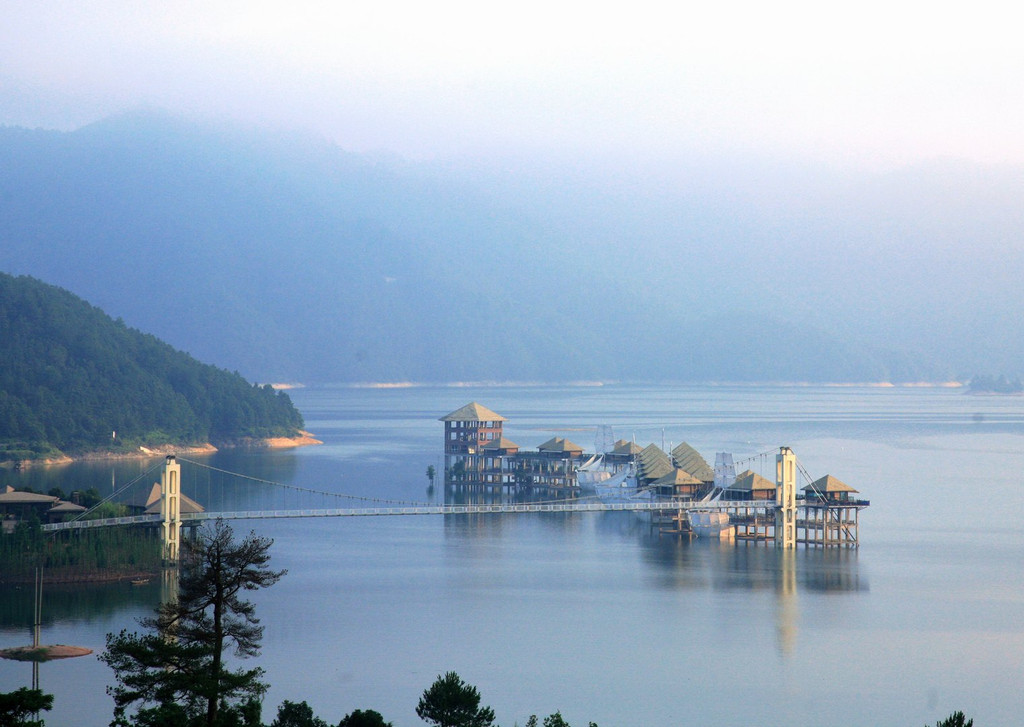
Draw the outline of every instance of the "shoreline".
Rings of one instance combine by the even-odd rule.
[[[231,442],[221,443],[219,447],[209,443],[197,445],[162,445],[150,447],[139,446],[139,451],[127,452],[93,451],[74,456],[65,455],[35,459],[12,460],[0,461],[0,468],[26,469],[32,467],[57,467],[83,461],[133,460],[184,454],[201,456],[214,454],[222,449],[249,448],[285,449],[324,444],[321,440],[316,439],[312,433],[299,429],[299,435],[294,437],[276,437],[257,439],[241,439]]]
[[[70,587],[84,585],[97,585],[110,584],[143,579],[150,580],[161,577],[161,567],[125,569],[121,570],[114,568],[98,570],[81,569],[76,566],[61,566],[63,567],[47,569],[45,576],[46,586]],[[12,576],[0,578],[0,584],[7,586],[29,586],[33,584],[35,575],[30,576]]]

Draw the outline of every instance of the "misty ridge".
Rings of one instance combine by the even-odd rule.
[[[904,382],[962,380],[979,373],[1022,375],[1024,344],[1019,329],[1024,268],[1024,168],[944,160],[879,174],[753,159],[667,159],[659,164],[605,160],[499,158],[482,161],[417,162],[349,153],[327,142],[298,134],[195,124],[163,113],[139,112],[107,119],[70,133],[0,127],[0,271],[33,276],[71,291],[110,314],[203,360],[261,381],[341,382],[416,381]]]

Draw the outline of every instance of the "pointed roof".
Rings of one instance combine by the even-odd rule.
[[[154,483],[146,503],[145,514],[160,514],[160,500],[162,493],[162,486],[158,483]],[[206,509],[184,494],[179,494],[180,500],[180,509],[181,513],[197,513],[204,512]]]
[[[492,440],[484,444],[480,449],[487,450],[501,449],[504,450],[516,450],[521,449],[519,445],[509,440],[503,436],[498,439]]]
[[[714,482],[714,471],[703,457],[691,446],[687,442],[682,442],[672,450],[672,456],[676,466],[684,470],[703,482]]]
[[[22,491],[17,491],[12,488],[8,488],[6,492],[0,494],[0,504],[28,504],[51,503],[55,503],[60,499],[55,496],[38,493]]]
[[[634,455],[639,454],[642,450],[642,448],[634,442],[626,440],[618,440],[614,445],[611,454],[618,455]]]
[[[58,500],[48,511],[48,513],[55,514],[63,514],[84,512],[88,509],[81,505],[76,504],[72,502],[62,500]]]
[[[731,490],[748,491],[776,489],[776,484],[749,469],[738,475],[734,483],[726,489]]]
[[[538,451],[547,452],[576,453],[581,454],[583,448],[564,438],[554,437],[537,447]]]
[[[641,479],[652,480],[659,478],[671,472],[674,468],[668,455],[655,445],[651,443],[641,451],[637,457],[639,463],[640,475]]]
[[[130,508],[135,508],[144,509],[160,498],[160,484],[157,482],[153,484],[148,492],[144,492],[137,488],[132,488],[131,494],[120,502]]]
[[[834,477],[830,475],[826,475],[801,489],[805,492],[818,493],[839,492],[858,493],[858,491]]]
[[[472,402],[440,418],[439,421],[473,421],[500,422],[507,421],[506,418],[475,402]]]
[[[691,485],[701,485],[703,482],[684,470],[675,467],[673,471],[668,473],[652,482],[652,486],[668,486]]]

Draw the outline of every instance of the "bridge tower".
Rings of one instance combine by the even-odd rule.
[[[160,509],[162,520],[162,556],[165,566],[177,565],[179,552],[181,528],[180,471],[180,467],[174,455],[167,455],[164,470],[161,476],[161,505]]]
[[[790,447],[782,447],[776,457],[776,500],[775,523],[775,546],[787,549],[796,548],[796,458]]]

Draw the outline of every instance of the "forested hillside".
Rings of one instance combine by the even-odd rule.
[[[153,337],[126,326],[71,293],[29,277],[14,277],[0,272],[0,460],[20,459],[64,453],[77,454],[98,450],[135,451],[141,445],[227,443],[252,438],[296,435],[303,419],[287,395],[268,386],[253,386],[239,375],[200,362]]]

